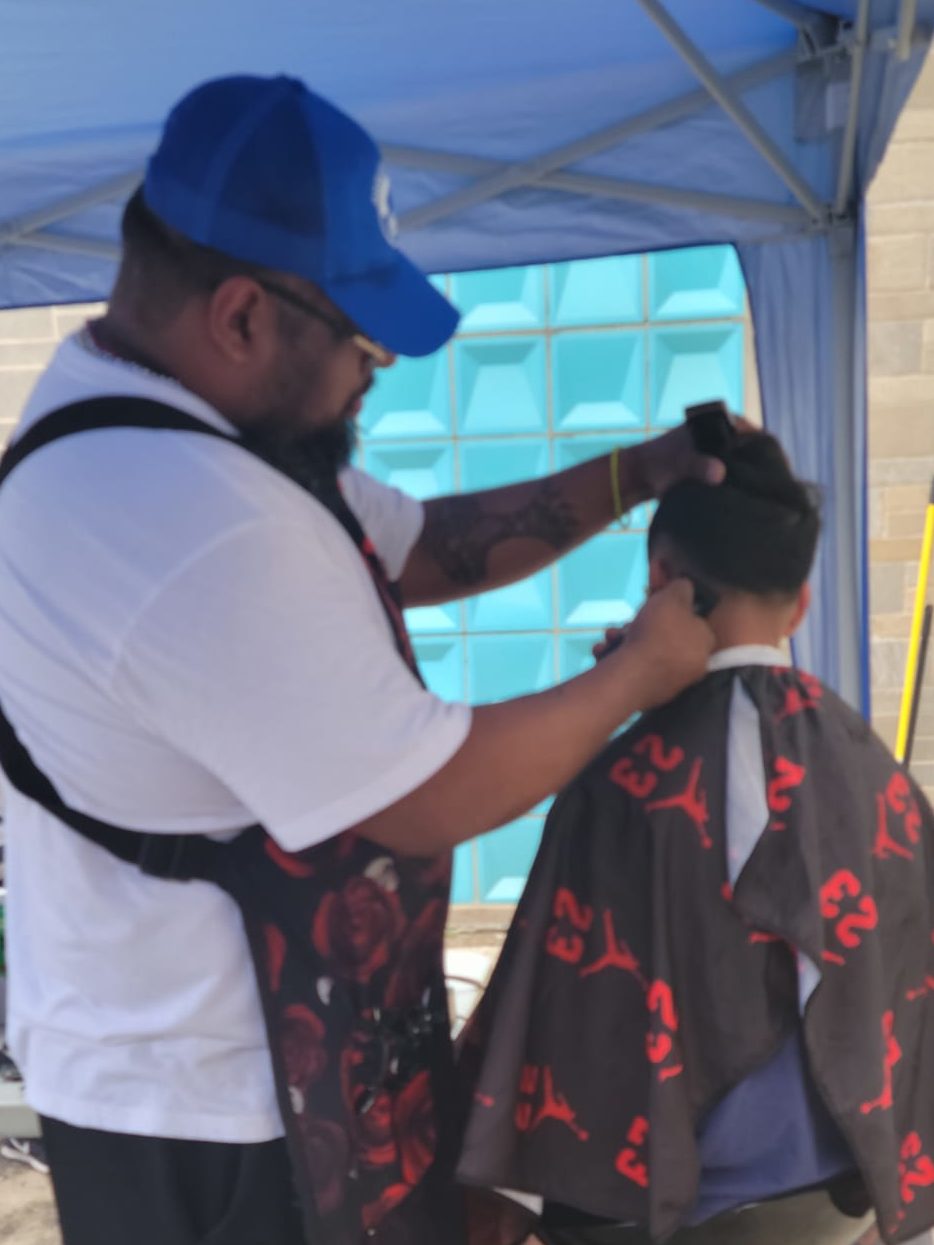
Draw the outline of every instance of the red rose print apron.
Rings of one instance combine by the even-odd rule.
[[[229,844],[198,835],[144,834],[109,825],[65,805],[51,781],[37,769],[7,720],[0,715],[0,762],[13,785],[73,829],[152,876],[180,881],[197,878],[219,884],[239,905],[251,949],[295,1181],[310,1245],[352,1245],[370,1239],[385,1245],[457,1245],[464,1237],[464,1210],[453,1181],[452,1059],[442,954],[451,872],[450,853],[432,860],[403,857],[347,832],[295,855],[283,851],[259,824],[244,828]],[[103,398],[68,406],[41,419],[7,452],[0,467],[0,484],[30,454],[57,439],[94,429],[136,427],[229,438],[211,426],[162,404],[140,399]],[[371,544],[335,486],[321,500],[350,535],[370,571],[400,655],[419,677],[396,594]]]

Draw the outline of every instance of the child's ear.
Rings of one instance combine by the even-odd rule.
[[[799,591],[796,598],[793,611],[786,626],[785,634],[790,637],[797,630],[804,618],[811,604],[811,591],[810,584],[806,582]]]
[[[670,583],[675,576],[669,563],[665,557],[656,555],[651,557],[649,561],[649,577],[648,588],[649,594],[658,592]]]

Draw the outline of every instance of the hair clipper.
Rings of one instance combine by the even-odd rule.
[[[737,432],[730,419],[728,409],[725,402],[719,400],[690,406],[685,409],[685,418],[691,433],[694,446],[697,452],[708,456],[722,458],[729,450],[736,438]]]
[[[696,616],[707,619],[719,603],[719,596],[710,585],[692,575],[684,576],[691,582],[694,594],[693,605],[693,611]]]

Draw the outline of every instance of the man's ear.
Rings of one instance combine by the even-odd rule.
[[[803,620],[811,604],[811,590],[810,585],[807,581],[799,590],[796,596],[793,610],[786,625],[786,637],[793,635]]]
[[[211,293],[207,308],[208,329],[214,343],[229,362],[240,364],[254,359],[257,353],[267,351],[276,338],[275,312],[270,301],[251,278],[236,276],[227,279]]]

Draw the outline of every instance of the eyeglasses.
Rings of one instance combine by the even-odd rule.
[[[350,340],[380,366],[388,364],[391,358],[390,352],[360,332],[351,321],[327,312],[296,294],[289,288],[264,279],[255,278],[258,284],[269,293],[308,315],[318,319],[327,325],[338,340]]]

